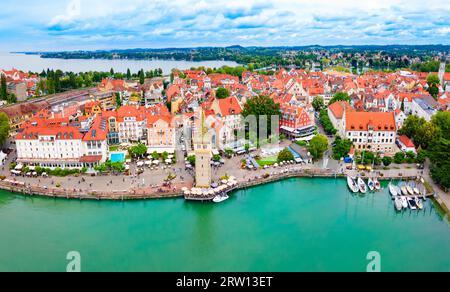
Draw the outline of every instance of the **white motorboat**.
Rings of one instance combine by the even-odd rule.
[[[415,201],[413,198],[407,198],[408,202],[408,204],[411,210],[416,210],[417,208]]]
[[[359,191],[364,194],[367,192],[367,186],[363,179],[360,176],[358,179],[358,183]]]
[[[381,189],[381,185],[377,178],[373,178],[375,179],[373,180],[375,185],[375,190],[377,190],[377,191]]]
[[[418,188],[416,187],[414,187],[413,190],[416,195],[420,195],[420,192]]]
[[[401,198],[397,196],[395,198],[394,204],[397,211],[401,211],[403,207]]]
[[[349,176],[347,176],[347,183],[350,190],[354,193],[355,193],[359,192],[359,188],[356,182],[355,183],[355,179]]]
[[[406,209],[408,208],[408,201],[406,197],[405,196],[401,196],[402,206],[405,210]]]
[[[416,196],[415,198],[415,202],[417,206],[420,210],[423,210],[424,206],[422,200]]]
[[[374,191],[375,187],[375,184],[373,180],[371,179],[373,178],[369,178],[368,181],[368,189],[369,187],[370,191]]]
[[[414,192],[412,188],[408,185],[406,185],[406,189],[409,195],[414,195]]]
[[[408,192],[406,186],[402,185],[404,186],[401,186],[401,191],[403,195],[407,196],[408,194]]]
[[[395,186],[390,183],[388,187],[389,187],[389,191],[393,199],[394,198],[398,195],[398,194]]]
[[[221,195],[219,195],[214,198],[213,201],[215,203],[220,203],[229,199],[229,196],[225,194]]]

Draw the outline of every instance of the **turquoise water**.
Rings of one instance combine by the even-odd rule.
[[[112,153],[111,155],[110,153],[110,158],[111,162],[125,162],[125,154],[123,153]]]
[[[378,251],[381,255],[381,271],[450,271],[450,231],[449,222],[441,216],[428,200],[424,211],[407,211],[396,213],[387,190],[362,197],[351,195],[347,189],[345,179],[294,179],[235,192],[229,200],[221,204],[191,203],[178,199],[126,202],[73,201],[26,197],[2,192],[0,196],[0,271],[66,271],[66,254],[70,251],[78,251],[81,255],[81,267],[83,271],[365,271],[368,263],[366,256],[369,251]]]

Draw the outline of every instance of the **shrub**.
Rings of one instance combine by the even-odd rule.
[[[397,164],[402,164],[404,162],[405,158],[405,154],[403,152],[399,152],[395,154],[394,158],[394,162]]]
[[[392,162],[392,158],[388,156],[384,156],[386,157],[383,157],[382,161],[384,166],[386,167],[390,165]]]

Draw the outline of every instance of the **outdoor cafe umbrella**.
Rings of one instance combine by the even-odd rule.
[[[188,191],[188,188],[187,187],[183,187],[182,190],[184,192]]]
[[[184,194],[187,196],[191,194],[192,193],[188,190],[187,190],[183,192],[185,193]]]
[[[171,164],[172,163],[172,159],[166,159],[165,162],[167,164]]]
[[[138,168],[139,167],[144,165],[144,162],[141,161],[137,163]]]
[[[224,184],[227,184],[228,182],[228,180],[225,180],[225,179],[221,181],[223,185]]]
[[[213,188],[217,188],[218,186],[218,184],[216,183],[212,183],[211,186]]]

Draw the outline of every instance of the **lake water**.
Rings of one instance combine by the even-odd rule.
[[[348,191],[345,180],[301,178],[283,181],[233,193],[229,200],[221,204],[193,203],[178,199],[127,202],[73,201],[58,199],[31,198],[4,192],[0,192],[0,271],[65,271],[67,263],[66,256],[69,251],[78,251],[81,255],[81,271],[365,271],[368,263],[366,256],[371,250],[381,253],[381,271],[450,271],[450,231],[449,222],[441,216],[428,200],[424,211],[405,211],[399,214],[395,211],[387,190],[362,196],[355,196]]]
[[[201,66],[213,68],[218,68],[226,65],[231,66],[238,66],[237,62],[223,61],[204,61],[200,62],[182,61],[158,60],[113,60],[91,59],[87,60],[81,59],[55,59],[41,58],[37,55],[13,54],[0,52],[0,69],[8,70],[14,68],[25,71],[40,72],[48,68],[56,70],[59,69],[63,71],[81,72],[94,71],[110,71],[111,68],[114,68],[115,72],[121,72],[126,73],[129,67],[132,73],[136,73],[142,69],[146,70],[161,68],[165,74],[169,74],[174,67],[182,70]]]

